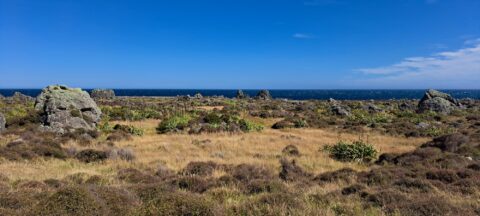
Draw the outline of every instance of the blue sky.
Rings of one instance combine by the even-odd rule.
[[[480,1],[476,0],[254,0],[181,0],[134,1],[108,0],[0,0],[0,88],[37,88],[57,83],[86,88],[192,88],[229,89],[245,88],[250,89],[268,88],[273,89],[353,89],[376,88],[480,88]]]

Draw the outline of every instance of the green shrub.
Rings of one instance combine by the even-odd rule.
[[[370,161],[376,158],[378,152],[372,145],[359,140],[352,143],[341,141],[336,144],[332,146],[326,146],[326,151],[330,152],[330,156],[338,160],[343,161]]]
[[[188,124],[192,118],[190,115],[182,114],[184,115],[176,115],[166,119],[161,122],[156,129],[158,133],[166,133],[171,132],[177,130],[181,130],[186,127],[188,126]]]
[[[118,124],[113,127],[114,130],[120,130],[132,135],[137,136],[143,136],[144,134],[144,130],[131,125],[122,125]]]
[[[161,117],[161,114],[157,111],[151,108],[144,108],[138,109],[130,107],[110,106],[103,106],[101,107],[102,113],[106,116],[107,116],[113,120],[122,120],[137,121],[147,119],[157,119]]]
[[[256,123],[245,119],[243,119],[239,121],[240,127],[244,132],[259,132],[263,130],[264,129],[263,125],[259,124]]]

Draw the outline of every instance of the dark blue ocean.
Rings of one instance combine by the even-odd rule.
[[[314,99],[325,100],[331,98],[342,100],[367,100],[372,99],[376,100],[397,99],[420,99],[426,90],[270,90],[272,97],[277,98],[282,98],[298,100],[303,100]],[[204,96],[216,96],[235,97],[237,90],[222,90],[188,89],[114,89],[117,96],[165,96],[192,95],[200,93]],[[467,98],[480,99],[480,90],[440,90],[450,94],[456,98]],[[6,96],[10,96],[17,91],[27,95],[35,97],[40,93],[41,89],[0,89],[0,94]],[[242,90],[247,94],[251,96],[255,96],[259,90]],[[91,91],[91,89],[86,89],[87,91]]]

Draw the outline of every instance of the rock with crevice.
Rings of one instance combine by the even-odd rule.
[[[418,112],[424,113],[422,112],[432,111],[444,114],[448,114],[457,109],[461,108],[462,106],[459,101],[454,98],[450,95],[436,90],[430,89],[425,92],[425,94],[421,100],[418,105]]]
[[[83,91],[78,88],[70,88],[66,86],[59,85],[47,86],[36,99],[35,108],[39,113],[41,115],[44,128],[57,133],[63,133],[80,129],[87,131],[96,130],[96,124],[100,121],[101,115],[101,111],[95,102],[86,91]]]

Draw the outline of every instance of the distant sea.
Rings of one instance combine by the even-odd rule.
[[[270,90],[272,97],[299,100],[305,100],[314,99],[325,100],[331,98],[339,100],[367,100],[372,99],[376,100],[399,99],[420,99],[426,90]],[[228,90],[184,89],[114,89],[117,96],[170,96],[189,95],[194,96],[197,92],[205,96],[224,96],[230,98],[235,97],[237,90]],[[451,95],[456,98],[465,98],[480,99],[480,89],[476,90],[440,90]],[[41,91],[41,89],[0,89],[0,94],[6,96],[11,96],[15,92],[19,92],[34,97],[38,95]],[[242,90],[247,94],[251,96],[255,96],[259,90]],[[92,89],[85,89],[90,92]]]

